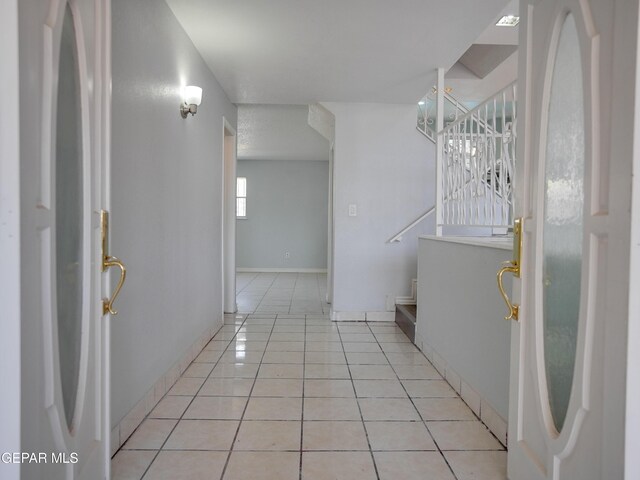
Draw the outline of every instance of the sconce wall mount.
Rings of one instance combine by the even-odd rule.
[[[184,103],[180,107],[180,112],[183,119],[187,119],[188,114],[195,115],[197,112],[197,108],[200,104],[202,99],[202,88],[195,86],[186,86],[183,91]]]

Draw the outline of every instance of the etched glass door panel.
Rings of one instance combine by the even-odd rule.
[[[63,403],[67,425],[72,431],[78,388],[80,364],[83,303],[83,175],[80,92],[77,46],[73,17],[68,4],[64,14],[60,49],[56,123],[55,175],[55,217],[56,295],[59,356]]]
[[[566,417],[573,381],[580,307],[583,237],[584,175],[585,168],[583,76],[578,35],[574,18],[570,13],[566,18],[560,34],[553,72],[548,111],[547,139],[545,161],[544,184],[543,269],[542,273],[544,357],[550,408],[557,432],[561,431]]]

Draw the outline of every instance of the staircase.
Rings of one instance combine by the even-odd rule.
[[[474,236],[505,235],[512,223],[513,211],[513,188],[515,169],[517,110],[517,85],[514,81],[471,110],[446,92],[442,93],[444,108],[438,114],[444,116],[437,121],[433,118],[438,90],[435,86],[418,104],[417,130],[435,143],[437,150],[436,187],[436,204],[427,209],[388,240],[388,244],[400,242],[407,233],[428,217],[436,214],[436,235],[441,236],[445,226],[447,234]],[[396,303],[395,322],[411,340],[415,342],[416,309],[415,295]],[[439,131],[434,127],[439,124],[444,127]]]
[[[417,113],[417,130],[424,135],[434,143],[437,143],[436,114],[436,103],[437,87],[433,86],[429,93],[418,102]],[[444,97],[444,110],[443,114],[444,120],[444,125],[447,126],[469,112],[467,107],[450,94],[450,89],[445,88]]]
[[[406,305],[396,305],[395,322],[411,341],[413,343],[415,343],[415,330],[417,314],[417,304],[408,304]]]
[[[513,189],[515,169],[517,110],[517,83],[514,81],[471,110],[447,93],[443,93],[444,101],[442,128],[438,133],[434,127],[433,113],[434,97],[437,93],[435,86],[418,104],[417,130],[435,143],[437,148],[436,171],[436,204],[427,209],[388,240],[389,244],[400,242],[405,234],[432,214],[436,214],[436,235],[441,236],[444,227],[458,229],[451,234],[471,236],[505,235],[513,220]]]

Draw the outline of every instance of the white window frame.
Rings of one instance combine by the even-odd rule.
[[[237,177],[236,182],[236,219],[247,219],[247,181],[246,177]],[[239,200],[244,199],[244,215],[239,215]],[[244,188],[241,188],[242,181],[244,184]],[[241,194],[244,189],[244,195]]]

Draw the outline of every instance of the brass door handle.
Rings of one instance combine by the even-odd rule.
[[[499,291],[509,311],[509,315],[505,316],[505,320],[518,320],[519,316],[519,305],[511,302],[503,286],[503,277],[504,273],[512,273],[515,278],[520,278],[521,269],[520,268],[521,263],[523,219],[521,218],[514,219],[513,236],[513,256],[511,261],[503,262],[503,267],[497,272],[497,282]]]
[[[113,315],[117,315],[117,311],[113,309],[113,304],[120,292],[126,279],[126,267],[122,261],[116,257],[108,254],[108,243],[109,215],[107,211],[103,210],[100,213],[102,249],[102,264],[101,268],[102,272],[106,272],[110,267],[118,267],[120,270],[120,277],[117,285],[110,299],[106,298],[103,299],[103,315],[109,314]]]
[[[126,267],[123,262],[116,257],[112,256],[105,256],[103,262],[103,271],[105,271],[112,267],[116,267],[120,268],[120,277],[117,285],[110,299],[103,299],[103,315],[109,314],[113,315],[117,315],[117,311],[113,309],[113,304],[119,294],[126,279]]]
[[[513,274],[517,277],[519,276],[520,268],[508,262],[510,264],[503,267],[498,271],[497,276],[497,280],[498,288],[503,299],[506,304],[509,311],[509,315],[504,317],[505,320],[512,320],[510,319],[518,320],[519,310],[519,305],[515,304],[512,304],[504,288],[503,283],[503,274],[508,272]]]

